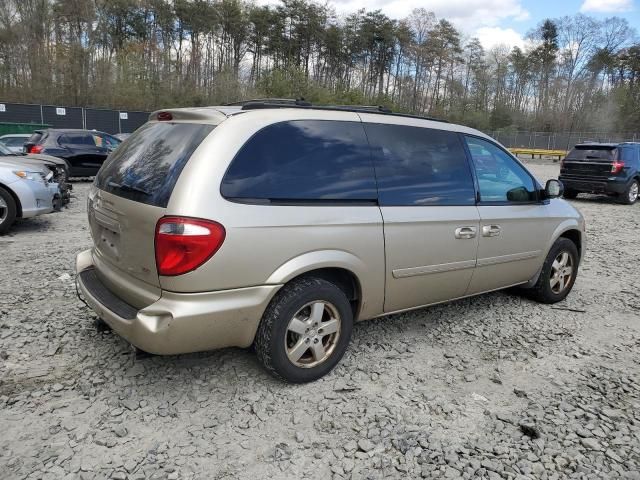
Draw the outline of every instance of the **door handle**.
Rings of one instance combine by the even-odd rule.
[[[458,239],[468,239],[475,238],[476,236],[477,231],[476,227],[470,226],[462,226],[464,227],[460,227],[455,230],[455,238]]]
[[[482,236],[487,237],[492,237],[499,236],[501,232],[501,227],[498,225],[484,225],[482,228]]]

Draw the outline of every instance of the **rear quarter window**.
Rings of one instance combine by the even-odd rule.
[[[255,201],[288,202],[375,201],[377,196],[374,172],[367,140],[361,123],[353,122],[310,120],[297,120],[274,124],[266,127],[258,132],[244,144],[232,162],[224,177],[221,187],[221,193],[226,199],[251,203]]]
[[[621,157],[622,161],[627,162],[631,164],[634,164],[639,161],[640,155],[640,148],[632,146],[628,146],[620,149],[621,153]]]
[[[151,122],[141,127],[117,148],[108,158],[96,177],[95,181],[98,188],[118,196],[143,203],[165,208],[175,185],[184,167],[195,150],[214,128],[214,125],[163,122],[159,123]]]

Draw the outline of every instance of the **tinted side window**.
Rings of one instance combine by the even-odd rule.
[[[621,157],[622,161],[627,162],[631,165],[635,165],[637,163],[639,158],[640,148],[633,146],[625,146],[620,149],[621,153]]]
[[[102,134],[104,135],[100,135],[100,138],[102,142],[101,146],[112,149],[118,146],[122,141],[110,135]]]
[[[68,134],[62,134],[59,138],[58,144],[68,144],[76,146],[80,145],[91,146],[95,146],[95,143],[93,139],[92,135],[88,134],[76,133],[72,133]]]
[[[475,137],[466,136],[466,140],[473,160],[479,185],[481,202],[505,202],[516,203],[537,201],[536,187],[531,175],[508,154],[492,143]]]
[[[475,194],[474,183],[463,146],[457,134],[453,132],[416,127],[380,124],[366,124],[365,129],[371,144],[378,183],[380,203],[387,206],[398,205],[475,205]]]
[[[333,200],[376,200],[375,178],[368,145],[362,124],[355,122],[300,120],[273,124],[257,132],[240,150],[231,164],[222,182],[221,192],[226,198],[239,199],[265,199],[278,201]]]

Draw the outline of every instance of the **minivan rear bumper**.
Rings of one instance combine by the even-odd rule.
[[[627,188],[628,180],[624,179],[612,179],[604,178],[600,179],[586,178],[581,178],[560,176],[559,179],[566,190],[572,190],[580,192],[611,194],[621,194],[625,192]]]
[[[179,354],[228,347],[247,347],[252,344],[260,319],[269,302],[281,286],[269,285],[202,293],[179,293],[163,291],[161,297],[150,305],[139,310],[119,298],[104,285],[96,274],[90,249],[79,253],[76,262],[77,286],[88,305],[117,333],[130,343],[144,351],[155,354]]]

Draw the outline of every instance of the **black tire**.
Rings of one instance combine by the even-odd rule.
[[[565,189],[563,193],[563,198],[568,199],[574,199],[578,196],[579,192],[575,190],[567,189]]]
[[[570,240],[566,238],[560,238],[555,243],[550,250],[544,263],[539,277],[535,286],[526,292],[530,298],[541,303],[550,304],[556,303],[564,299],[571,292],[577,276],[579,264],[579,254],[576,245]],[[572,275],[563,289],[559,292],[554,291],[551,286],[551,278],[553,273],[553,264],[556,259],[562,253],[567,253],[571,258],[573,269]]]
[[[0,234],[6,233],[15,221],[17,214],[17,208],[16,203],[14,199],[10,193],[6,190],[0,186],[0,197],[4,202],[7,206],[5,212],[5,209],[0,210]]]
[[[316,380],[327,374],[339,363],[347,348],[350,340],[353,324],[353,313],[349,302],[344,292],[335,285],[325,280],[313,277],[297,279],[283,288],[270,303],[265,312],[259,325],[254,344],[258,358],[267,370],[276,377],[291,383],[304,383]],[[339,316],[340,330],[332,351],[326,359],[317,365],[306,368],[295,365],[288,357],[285,344],[287,340],[289,323],[299,311],[312,302],[327,302],[336,309]]]
[[[638,190],[640,187],[640,183],[634,179],[630,183],[624,193],[620,194],[618,197],[618,201],[623,204],[628,205],[632,205],[637,201],[638,197]],[[635,196],[633,192],[635,188]]]

